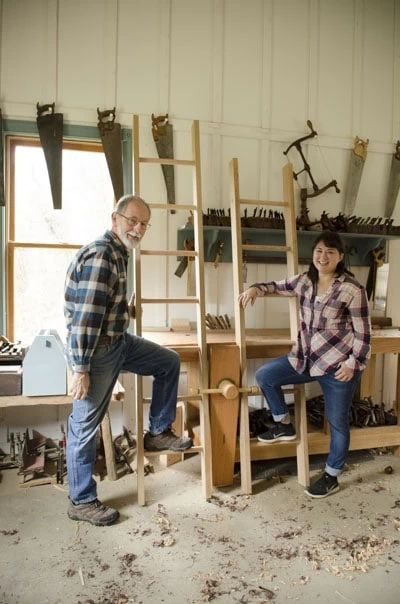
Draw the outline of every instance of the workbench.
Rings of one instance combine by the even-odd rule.
[[[400,331],[396,329],[373,330],[371,358],[362,376],[360,391],[362,397],[372,396],[374,389],[376,355],[394,353],[398,355],[397,365],[395,410],[397,415],[398,425],[357,428],[351,428],[350,450],[355,450],[382,447],[394,447],[397,455],[400,451]],[[239,460],[239,451],[237,441],[237,426],[239,410],[239,399],[227,400],[220,394],[210,394],[210,413],[212,444],[213,482],[215,486],[227,486],[233,483],[234,462]],[[239,350],[235,343],[234,331],[222,330],[209,330],[207,334],[207,340],[209,364],[209,388],[217,388],[221,379],[229,379],[240,385]],[[198,351],[195,332],[152,331],[142,334],[147,338],[176,351],[188,369],[188,394],[194,393],[198,387],[197,361]],[[265,359],[274,358],[288,352],[292,344],[287,330],[247,329],[246,334],[247,359]],[[251,438],[251,460],[257,460],[282,458],[296,456],[296,444],[292,442],[284,442],[265,444]],[[308,434],[308,446],[310,454],[323,454],[329,451],[329,433],[310,428]]]
[[[396,412],[399,425],[359,428],[352,428],[351,433],[350,450],[355,450],[382,447],[396,447],[396,453],[400,452],[400,333],[397,328],[396,329],[374,330],[372,340],[372,355],[368,365],[363,373],[361,383],[361,397],[372,396],[374,389],[376,355],[392,353],[398,354],[396,385]],[[239,399],[226,400],[221,394],[210,394],[210,412],[212,447],[213,482],[215,486],[227,486],[233,483],[234,462],[239,460],[239,452],[237,444],[237,427],[239,411]],[[222,379],[231,379],[235,384],[240,384],[239,352],[233,331],[223,330],[209,330],[207,334],[207,341],[209,364],[209,388],[217,388]],[[195,332],[176,332],[161,330],[144,330],[144,337],[176,351],[187,368],[188,394],[197,392],[199,382],[198,377],[198,350]],[[292,344],[285,329],[266,330],[250,329],[246,331],[247,359],[263,359],[274,358],[288,352]],[[251,438],[251,460],[257,460],[282,458],[295,456],[296,443],[288,442],[265,444]],[[71,403],[71,396],[59,396],[32,397],[18,396],[0,396],[0,408],[40,405],[63,405]],[[308,435],[309,454],[327,453],[329,449],[329,433],[310,429]],[[108,425],[104,430],[104,434],[110,434],[109,418],[105,418]],[[113,474],[112,468],[109,473],[111,478]]]

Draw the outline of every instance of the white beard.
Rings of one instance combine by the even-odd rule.
[[[127,249],[131,250],[139,247],[140,245],[141,237],[132,231],[133,232],[123,232],[121,228],[120,230],[119,227],[117,230],[117,234],[120,239]]]

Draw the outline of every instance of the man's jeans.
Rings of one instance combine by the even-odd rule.
[[[339,382],[334,376],[335,371],[321,376],[310,376],[309,372],[299,373],[293,369],[286,355],[273,360],[259,368],[256,373],[256,380],[262,391],[267,401],[275,421],[280,421],[288,416],[289,411],[285,402],[281,386],[293,384],[301,384],[316,381],[320,384],[325,399],[325,413],[329,423],[331,436],[330,441],[330,450],[325,469],[330,474],[334,476],[339,475],[344,466],[348,451],[350,439],[349,414],[353,396],[362,373],[358,370],[350,382]]]
[[[72,413],[69,417],[67,451],[67,459],[69,490],[70,499],[77,504],[87,503],[96,499],[96,484],[92,476],[96,455],[96,432],[106,412],[116,380],[121,371],[128,371],[141,375],[154,376],[152,398],[149,419],[149,428],[152,433],[157,434],[170,427],[175,418],[180,365],[180,360],[178,354],[142,338],[126,334],[114,344],[105,345],[99,344],[95,350],[91,360],[90,377],[90,387],[87,398],[83,400],[74,400]]]

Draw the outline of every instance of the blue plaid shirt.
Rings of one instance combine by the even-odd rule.
[[[127,283],[127,273],[128,251],[117,236],[111,231],[106,231],[103,237],[80,249],[68,269],[65,284],[65,300],[64,313],[66,318],[68,333],[68,350],[71,366],[74,371],[85,372],[90,371],[90,361],[100,335],[116,336],[123,335],[129,327],[129,318],[126,287]]]

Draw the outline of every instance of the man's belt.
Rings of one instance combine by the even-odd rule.
[[[106,334],[102,334],[101,336],[100,334],[98,341],[98,345],[101,344],[111,345],[115,343],[120,340],[123,336],[124,335],[120,334],[112,336]]]

